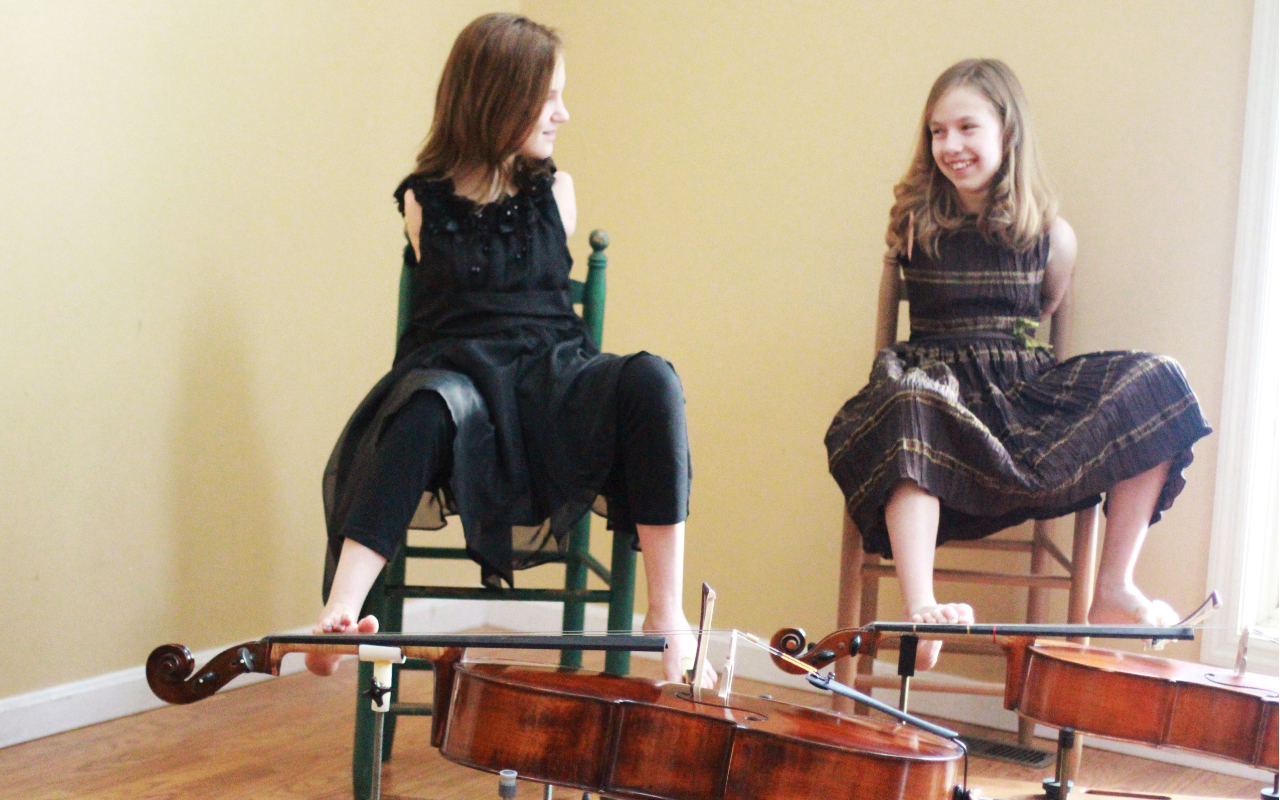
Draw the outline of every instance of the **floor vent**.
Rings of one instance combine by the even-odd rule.
[[[1030,767],[1042,768],[1055,762],[1055,753],[1042,751],[1016,745],[1008,744],[978,738],[960,737],[972,756],[1008,762]]]

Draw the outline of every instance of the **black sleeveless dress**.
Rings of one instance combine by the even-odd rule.
[[[341,550],[345,517],[368,474],[387,421],[418,391],[437,391],[445,401],[456,427],[450,480],[423,495],[411,528],[442,528],[446,512],[461,515],[468,552],[481,566],[485,585],[513,584],[513,571],[552,559],[566,546],[568,529],[592,506],[609,513],[597,500],[615,459],[618,378],[629,357],[601,354],[569,300],[569,275],[572,262],[554,195],[552,172],[523,177],[518,194],[481,206],[455,194],[452,182],[410,175],[395,192],[403,214],[406,191],[411,188],[423,211],[419,264],[410,247],[404,253],[414,278],[411,319],[399,341],[392,370],[375,385],[350,418],[331,455],[323,478],[330,570]],[[635,526],[614,512],[609,527],[624,530]]]
[[[1184,487],[1183,469],[1192,461],[1191,444],[1211,432],[1179,365],[1170,358],[1141,352],[1117,351],[1080,355],[1061,363],[1033,337],[1041,312],[1041,286],[1048,254],[1048,235],[1027,253],[1016,253],[985,238],[973,225],[940,237],[936,259],[917,247],[911,259],[900,257],[911,314],[911,340],[879,351],[868,384],[841,408],[825,436],[830,470],[844,493],[848,511],[862,534],[865,551],[892,558],[883,512],[892,490],[908,478],[941,500],[938,541],[980,538],[1027,520],[1057,517],[1095,504],[1112,485],[1167,461],[1172,462],[1152,520],[1156,522]]]

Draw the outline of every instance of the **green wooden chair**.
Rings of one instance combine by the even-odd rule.
[[[631,630],[635,581],[635,555],[629,534],[614,534],[610,569],[604,566],[589,553],[590,511],[577,522],[570,533],[567,551],[561,559],[565,565],[565,589],[502,589],[406,585],[406,563],[409,558],[461,560],[469,559],[464,548],[406,546],[385,568],[368,595],[362,614],[372,613],[379,619],[383,632],[402,631],[404,601],[409,598],[556,601],[564,604],[562,629],[567,632],[583,630],[586,603],[608,603],[608,630]],[[581,305],[582,315],[594,340],[601,344],[606,293],[607,233],[597,229],[588,237],[593,253],[589,256],[586,282],[571,280],[572,302]],[[360,695],[372,678],[372,663],[360,662],[358,674],[355,736],[353,751],[353,786],[356,799],[367,800],[370,789],[375,716],[368,699]],[[430,716],[431,704],[400,702],[398,673],[400,669],[420,670],[432,668],[429,661],[411,660],[396,668],[391,703],[384,725],[382,761],[389,760],[393,747],[396,719],[398,715]],[[408,323],[413,286],[411,270],[402,269],[399,294],[398,336]],[[612,651],[606,655],[606,672],[622,676],[629,672],[630,653]],[[561,666],[576,668],[581,666],[582,651],[562,651]],[[596,574],[608,588],[600,590],[587,590],[588,571]]]

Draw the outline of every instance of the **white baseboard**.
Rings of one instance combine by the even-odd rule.
[[[146,682],[144,665],[25,694],[0,699],[0,748],[142,712],[165,705],[150,690]],[[488,624],[484,604],[441,600],[411,600],[406,603],[405,620],[407,629],[451,633]],[[240,688],[270,678],[262,674],[250,674],[235,678],[224,690]],[[291,654],[281,663],[281,676],[303,670],[303,659]],[[201,665],[237,642],[193,654],[197,665]],[[279,634],[308,634],[311,628],[297,628]],[[503,610],[501,614],[504,618],[512,616],[511,612]],[[558,615],[554,627],[560,625]]]
[[[145,711],[164,704],[149,691],[143,665],[129,669],[0,700],[0,748]],[[404,626],[405,631],[450,633],[486,626],[521,632],[559,632],[561,625],[562,605],[554,602],[503,601],[476,602],[447,600],[413,599],[405,603]],[[1017,715],[1004,709],[1000,697],[930,693],[917,690],[912,693],[911,711],[1008,731],[1017,730]],[[1266,771],[1197,754],[1089,737],[1085,738],[1087,746],[1270,783],[1274,776]],[[818,692],[801,677],[780,672],[763,650],[739,640],[735,667],[736,676],[766,683]],[[607,609],[597,605],[588,605],[583,626],[589,631],[606,630]],[[270,677],[256,674],[238,677],[223,691],[249,685]],[[302,659],[291,656],[282,663],[281,675],[302,670]],[[1043,747],[1050,750],[1057,735],[1056,730],[1038,725],[1036,735],[1049,740]],[[236,643],[194,654],[199,665]],[[896,703],[896,692],[878,689],[874,696],[890,704]],[[896,666],[876,661],[876,674],[896,674]],[[635,615],[633,629],[639,631],[642,615]],[[658,658],[657,654],[637,653],[637,657]],[[281,633],[306,633],[310,629],[297,629]],[[727,641],[719,645],[720,659]]]
[[[165,704],[150,691],[146,681],[144,665],[0,700],[0,748],[153,709]],[[238,677],[230,688],[237,688],[266,679],[266,675],[252,674]],[[202,664],[227,648],[217,648],[193,654],[198,664]],[[302,662],[282,666],[282,675],[302,669]],[[310,632],[306,629],[287,633]]]

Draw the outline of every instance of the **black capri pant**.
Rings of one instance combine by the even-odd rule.
[[[677,376],[665,359],[643,352],[629,359],[620,373],[617,394],[617,438],[614,463],[600,492],[610,499],[610,520],[627,520],[634,524],[670,525],[685,521],[689,497],[689,458],[683,393]],[[419,391],[404,404],[388,422],[380,440],[376,462],[345,521],[343,535],[391,559],[398,550],[423,493],[445,485],[450,475],[455,428],[445,401],[434,391]]]

